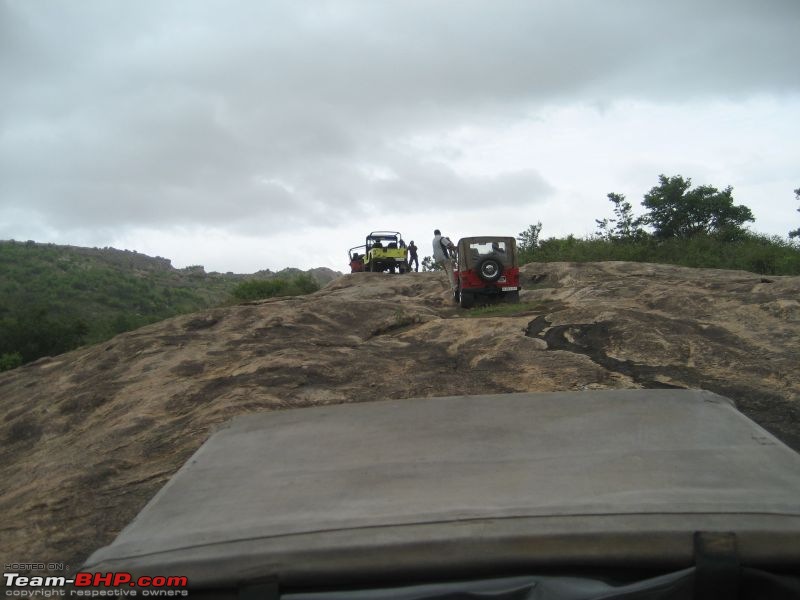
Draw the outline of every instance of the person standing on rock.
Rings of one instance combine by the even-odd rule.
[[[441,265],[446,274],[452,292],[455,292],[455,283],[453,269],[453,262],[452,258],[456,248],[450,239],[442,235],[439,229],[435,229],[433,241],[433,257],[435,262]]]
[[[418,273],[419,265],[418,255],[417,253],[418,249],[415,244],[413,240],[411,240],[407,248],[408,254],[409,254],[408,263],[409,271],[414,264],[415,266],[414,271]]]

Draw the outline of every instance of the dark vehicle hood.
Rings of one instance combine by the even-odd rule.
[[[175,475],[110,546],[97,550],[84,565],[86,570],[185,575],[194,586],[224,586],[270,579],[287,586],[334,585],[423,576],[469,577],[473,573],[575,567],[681,569],[694,565],[696,531],[734,534],[740,562],[758,568],[793,568],[800,564],[800,456],[737,411],[729,400],[709,392],[680,390],[613,390],[588,392],[532,393],[396,400],[244,415],[213,435]]]

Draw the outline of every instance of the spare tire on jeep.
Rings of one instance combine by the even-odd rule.
[[[502,263],[499,258],[489,255],[481,260],[477,265],[476,269],[479,277],[483,280],[489,283],[493,283],[499,279],[503,271]]]

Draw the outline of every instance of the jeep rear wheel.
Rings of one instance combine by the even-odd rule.
[[[478,264],[476,269],[479,277],[488,283],[492,283],[498,280],[502,274],[502,263],[496,258],[490,256],[481,260]]]
[[[459,293],[459,303],[460,307],[465,308],[470,308],[473,306],[475,298],[474,293],[466,292],[460,289],[458,293]]]

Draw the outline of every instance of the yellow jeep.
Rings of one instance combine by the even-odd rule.
[[[363,271],[379,272],[404,273],[408,272],[407,253],[406,243],[404,242],[400,233],[393,231],[373,231],[366,238],[365,254],[363,258]]]

